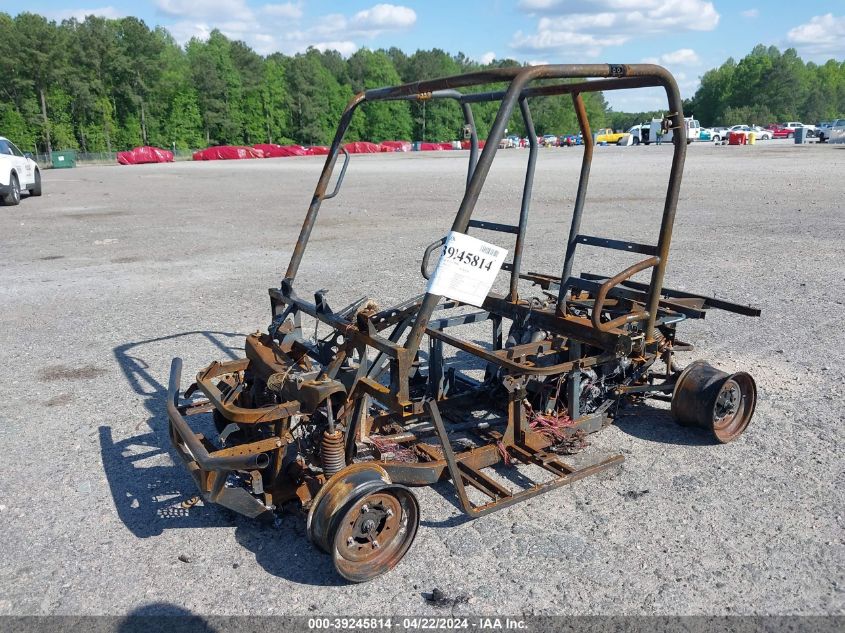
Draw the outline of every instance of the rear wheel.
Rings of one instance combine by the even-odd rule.
[[[787,136],[788,139],[790,139],[794,138],[794,134],[792,133],[788,133]]]
[[[28,189],[30,196],[38,197],[42,195],[42,186],[40,172],[39,170],[35,170],[35,182],[32,188]]]
[[[3,203],[7,206],[14,206],[20,204],[20,184],[17,175],[13,173],[10,177],[9,191],[3,198]]]
[[[697,426],[709,430],[718,442],[727,443],[735,439],[745,431],[751,421],[756,405],[756,385],[752,377],[744,372],[728,374],[717,369],[702,361],[694,361],[678,375],[671,401],[671,414],[678,423],[685,426]]]

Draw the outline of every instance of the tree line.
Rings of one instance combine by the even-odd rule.
[[[290,143],[327,144],[332,138],[342,110],[354,93],[366,89],[469,72],[485,68],[519,65],[516,60],[497,60],[485,67],[462,54],[451,55],[439,49],[419,50],[409,56],[397,48],[378,50],[361,49],[345,60],[337,51],[310,50],[290,57],[277,52],[263,58],[242,41],[233,41],[215,29],[206,40],[192,39],[182,48],[163,27],[150,28],[137,17],[110,19],[94,16],[57,23],[34,13],[22,13],[14,17],[0,12],[0,131],[27,150],[77,149],[86,152],[111,152],[145,144],[188,150],[218,144]],[[459,138],[463,124],[461,109],[452,101],[413,102],[399,101],[370,104],[356,113],[346,138],[351,141],[400,139],[445,141]],[[543,98],[532,104],[537,132],[561,133],[578,128],[571,100]],[[480,134],[485,137],[497,109],[495,102],[473,107]],[[588,112],[602,125],[608,108],[601,94],[585,95]],[[515,134],[525,132],[516,117],[510,127]]]
[[[276,53],[262,57],[245,44],[214,30],[206,40],[192,39],[182,48],[164,27],[150,28],[139,18],[108,19],[94,16],[57,22],[29,12],[14,17],[0,12],[0,131],[26,150],[76,149],[85,152],[112,152],[140,145],[193,149],[218,144],[290,143],[327,144],[332,139],[341,111],[354,93],[366,89],[470,72],[487,68],[520,65],[513,59],[501,59],[484,66],[461,53],[453,55],[437,48],[408,54],[395,47],[387,50],[361,49],[346,59],[336,51],[311,50],[291,56]],[[732,59],[704,74],[700,88],[684,107],[706,125],[795,119],[812,121],[840,116],[845,102],[845,64],[833,60],[821,66],[802,62],[792,48],[785,51],[759,46],[737,64]],[[451,101],[399,101],[370,104],[356,113],[347,135],[347,140],[450,140],[460,137],[463,120],[461,110]],[[569,134],[579,128],[570,98],[542,97],[531,100],[536,133]],[[600,92],[583,95],[592,125],[626,129],[648,113],[613,113]],[[480,136],[486,137],[498,103],[478,103],[473,108]],[[510,133],[526,133],[517,114],[509,123]]]
[[[731,125],[745,123],[764,124],[794,120],[812,124],[845,116],[845,62],[832,59],[821,65],[802,61],[795,49],[789,48],[782,52],[774,46],[759,45],[738,62],[729,57],[720,67],[708,71],[701,77],[701,85],[692,99],[685,106],[685,110],[693,112],[702,123],[708,125]]]

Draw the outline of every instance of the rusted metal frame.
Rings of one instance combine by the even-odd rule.
[[[621,330],[605,333],[594,330],[589,320],[570,315],[562,316],[551,311],[532,309],[526,305],[510,303],[503,298],[490,294],[484,303],[483,308],[492,312],[513,320],[523,321],[529,319],[534,323],[564,336],[572,337],[597,347],[623,355],[629,354],[633,346],[631,335]]]
[[[386,98],[385,100],[404,100],[404,101],[427,100],[454,99],[460,104],[464,118],[465,123],[470,129],[470,154],[467,175],[467,185],[471,179],[477,161],[478,153],[478,136],[470,103],[464,101],[464,95],[459,91],[452,89],[444,89],[427,93],[406,95]]]
[[[385,354],[379,351],[373,360],[367,373],[368,377],[375,380],[379,380],[385,370],[390,365],[385,360]],[[394,327],[394,329],[389,336],[388,340],[393,343],[397,343],[406,330],[412,322],[413,316],[408,316]]]
[[[517,226],[482,220],[471,219],[469,223],[469,228],[475,228],[492,231],[514,234],[517,235],[519,232],[519,227]]]
[[[541,66],[501,68],[431,80],[413,82],[393,87],[387,87],[367,90],[365,94],[368,101],[399,98],[405,96],[431,93],[446,89],[453,89],[478,85],[509,82],[528,75],[533,79],[559,79],[616,78],[631,77],[658,78],[669,73],[659,66],[648,64],[625,65],[621,64],[550,64]],[[632,82],[627,87],[636,87],[636,82]],[[599,91],[605,88],[594,88]],[[595,82],[584,82],[590,84]]]
[[[649,298],[646,307],[649,316],[646,322],[645,341],[648,346],[655,342],[655,325],[665,271],[667,265],[687,147],[687,132],[684,120],[683,106],[678,87],[673,77],[665,70],[661,76],[661,83],[665,89],[669,106],[670,118],[674,117],[675,128],[672,141],[674,149],[657,247],[657,256],[659,260],[652,270],[649,292]]]
[[[680,299],[699,299],[703,302],[702,309],[714,308],[723,310],[746,316],[757,317],[761,314],[760,309],[749,306],[733,303],[716,298],[664,287],[662,289],[662,295],[666,297]],[[644,291],[648,290],[649,285],[631,280],[624,280],[621,285],[626,286],[635,290]],[[592,273],[581,273],[582,278],[590,280],[601,280],[606,277]],[[680,311],[680,304],[678,304],[678,311]]]
[[[659,81],[651,77],[628,77],[615,79],[602,79],[579,82],[538,86],[524,89],[521,94],[521,98],[529,98],[545,96],[557,96],[567,94],[637,88],[655,86],[660,85]],[[463,96],[463,101],[467,103],[498,101],[504,96],[505,91],[492,91],[483,93],[468,93]]]
[[[354,323],[331,312],[322,312],[318,310],[315,304],[302,299],[292,292],[285,294],[276,289],[270,289],[271,295],[275,296],[279,301],[288,304],[296,305],[298,310],[330,326],[343,335],[351,338],[357,342],[362,342],[386,354],[392,358],[398,358],[405,355],[404,348],[375,333],[366,333],[359,331]]]
[[[172,361],[166,406],[171,428],[172,438],[176,440],[175,444],[180,444],[185,446],[191,458],[201,470],[212,471],[251,470],[268,466],[270,461],[265,454],[218,457],[208,451],[199,437],[190,428],[179,411],[178,406],[182,366],[182,359],[177,357]]]
[[[473,517],[478,517],[568,484],[588,476],[596,474],[624,461],[623,455],[617,455],[581,469],[566,473],[562,471],[544,466],[549,471],[557,474],[556,478],[541,484],[536,484],[526,489],[502,498],[493,497],[493,501],[477,506],[473,505],[466,492],[465,479],[474,484],[473,479],[466,476],[467,469],[477,472],[481,468],[473,468],[467,460],[459,460],[454,453],[436,403],[428,400],[426,405],[438,435],[449,475],[452,480],[462,507],[465,513]],[[532,462],[542,464],[542,460],[531,460],[532,452],[524,448],[518,452]],[[484,448],[497,450],[495,446],[488,446]],[[476,489],[483,491],[483,486]]]
[[[477,345],[450,335],[438,330],[426,330],[427,336],[440,340],[449,345],[478,357],[488,362],[507,369],[514,374],[541,375],[552,375],[569,371],[575,367],[588,367],[608,362],[616,358],[615,354],[607,353],[548,366],[527,366],[516,362],[508,358],[503,353],[491,352]],[[500,352],[510,351],[506,349]]]
[[[605,323],[601,322],[601,317],[605,300],[610,289],[637,273],[649,268],[659,265],[660,260],[658,256],[654,256],[630,266],[602,284],[596,296],[591,318],[594,327],[599,331],[606,332],[632,322],[649,319],[651,315],[648,311],[638,311],[619,316]]]
[[[460,105],[463,113],[465,122],[470,128],[470,154],[467,175],[467,187],[471,181],[478,159],[478,135],[476,126],[474,120],[471,104],[461,101]]]
[[[608,293],[608,297],[646,304],[647,296],[645,292],[648,288],[647,284],[642,284],[642,289],[627,288],[627,281],[623,281],[620,285],[611,288]],[[705,310],[686,305],[667,299],[661,299],[659,306],[674,313],[678,313],[690,318],[705,318],[706,314]],[[570,277],[572,288],[589,292],[595,295],[602,285],[598,281],[604,282],[607,278],[599,275],[595,275],[596,281],[585,279],[581,277]],[[588,299],[587,304],[592,307],[591,303]]]
[[[490,134],[490,138],[498,138],[502,136],[504,125],[513,108],[512,99],[517,98],[513,90],[515,83],[519,85],[519,93],[528,81],[545,78],[632,77],[653,78],[674,83],[667,71],[659,66],[644,65],[574,64],[537,66],[525,68],[512,68],[492,69],[481,72],[369,90],[356,95],[351,99],[343,113],[293,252],[285,276],[285,280],[293,281],[300,265],[338,156],[343,138],[350,124],[356,108],[363,102],[411,97],[436,91],[492,83],[511,81],[511,85],[502,97],[503,102],[507,98],[507,116],[501,121],[502,106],[493,125],[497,135]],[[584,82],[584,90],[601,90],[599,81]],[[480,188],[490,167],[488,163],[483,177],[478,182]],[[488,154],[492,162],[497,143],[493,143],[492,151]],[[483,161],[487,149],[487,145],[479,160]],[[476,180],[474,172],[470,183]],[[419,340],[412,346],[418,348]],[[634,82],[626,87],[634,87]],[[476,192],[472,207],[477,198]]]
[[[591,166],[594,150],[594,145],[589,122],[584,103],[580,93],[574,92],[572,97],[584,144],[584,149],[575,204],[573,212],[558,295],[557,309],[560,314],[566,314],[566,295],[569,289],[568,282],[571,275],[574,257],[583,214],[583,210],[588,186]]]
[[[596,237],[587,235],[579,234],[576,238],[577,243],[585,245],[617,250],[634,253],[644,254],[653,256],[657,254],[657,247],[652,245],[646,245],[633,242]]]
[[[299,298],[292,289],[289,281],[285,280],[281,290],[270,289],[271,297],[275,297],[279,302],[295,304],[300,311],[330,326],[341,334],[349,338],[355,345],[364,344],[373,348],[386,355],[389,359],[391,374],[391,390],[394,395],[389,401],[395,406],[404,408],[409,400],[409,391],[408,376],[414,356],[410,354],[404,347],[379,335],[373,325],[367,321],[371,331],[363,332],[349,320],[329,311],[318,310],[316,305]]]
[[[227,420],[240,424],[252,424],[272,422],[290,417],[299,410],[300,402],[294,400],[279,404],[253,408],[237,406],[223,397],[222,393],[214,383],[213,379],[220,375],[242,371],[248,367],[250,360],[244,359],[222,362],[215,362],[196,376],[196,385],[214,407],[224,413]]]
[[[510,301],[514,302],[518,301],[518,285],[528,219],[536,162],[539,148],[528,101],[524,97],[519,100],[520,110],[529,140],[530,147],[522,198],[518,226],[518,231],[514,251],[510,283]]]

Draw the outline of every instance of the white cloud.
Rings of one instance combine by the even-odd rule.
[[[845,54],[845,16],[835,16],[831,13],[812,17],[809,22],[800,25],[790,30],[787,34],[787,40],[805,53],[812,56],[821,56],[825,55],[836,56]]]
[[[276,4],[267,4],[261,7],[260,12],[262,14],[276,18],[282,18],[295,20],[301,18],[303,13],[300,3],[286,2],[288,3]]]
[[[539,17],[536,33],[526,34],[516,32],[510,46],[520,51],[539,51],[546,50],[563,52],[583,50],[588,56],[598,56],[604,47],[621,45],[634,38],[679,31],[708,31],[716,28],[720,17],[712,3],[704,0],[522,0],[519,5],[522,10]]]
[[[495,52],[491,51],[485,53],[479,58],[479,62],[485,65],[491,64],[495,60],[496,56]]]
[[[759,17],[760,13],[758,9],[754,8],[746,10],[741,12],[741,16],[752,19]]]
[[[413,9],[404,6],[388,4],[379,4],[356,13],[350,21],[350,26],[363,30],[389,30],[409,28],[415,24],[417,17],[416,13]]]
[[[86,9],[88,8],[69,9],[51,12],[46,12],[47,17],[60,21],[66,19],[75,18],[79,21],[83,21],[87,16],[92,15],[103,18],[114,19],[124,17],[126,14],[118,10],[112,6],[104,6],[106,7]]]
[[[700,64],[700,59],[697,54],[693,49],[683,48],[678,50],[661,55],[658,59],[659,63],[667,65],[688,66],[695,66]]]
[[[320,42],[310,45],[321,51],[332,50],[336,50],[344,57],[348,57],[357,51],[358,45],[352,41],[332,41],[328,42]]]
[[[516,50],[528,52],[544,52],[548,51],[561,52],[578,52],[590,57],[598,57],[604,47],[624,44],[630,38],[618,36],[600,38],[586,33],[582,33],[566,30],[555,30],[544,29],[532,34],[525,34],[521,31],[516,31],[509,45]]]
[[[322,50],[335,49],[345,56],[351,55],[361,46],[360,40],[372,39],[385,32],[407,29],[416,23],[417,15],[411,8],[389,4],[378,4],[349,16],[339,13],[317,16],[304,25],[302,2],[269,3],[252,10],[246,5],[245,0],[155,0],[159,11],[181,19],[166,26],[179,43],[185,43],[193,37],[205,39],[213,29],[218,29],[230,39],[243,40],[259,53],[265,55],[279,51],[289,54],[305,51],[309,46]]]
[[[252,13],[243,0],[156,0],[155,4],[159,11],[169,16],[177,17],[200,18],[204,17],[213,18],[220,16],[237,16],[241,19],[245,16],[252,17]]]

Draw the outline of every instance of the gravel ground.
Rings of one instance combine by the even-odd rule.
[[[845,148],[772,141],[751,147],[690,146],[666,284],[762,307],[759,320],[713,311],[707,319],[682,326],[683,338],[697,345],[695,354],[727,370],[749,370],[759,383],[759,407],[749,431],[731,446],[712,445],[705,434],[678,428],[658,406],[624,418],[593,438],[584,460],[622,451],[623,467],[471,522],[462,518],[449,484],[419,491],[423,521],[415,545],[397,569],[365,585],[343,584],[328,559],[306,541],[303,523],[289,516],[272,528],[209,506],[182,507],[194,493],[192,480],[170,452],[163,404],[170,358],[181,355],[188,375],[210,361],[239,354],[243,335],[268,325],[268,289],[280,280],[323,161],[317,158],[81,168],[44,172],[45,195],[2,210],[5,221],[0,241],[0,360],[7,369],[0,390],[0,436],[7,456],[0,472],[0,614],[86,614],[165,613],[176,607],[200,614],[400,614],[404,613],[683,614],[843,614],[843,540],[845,340],[837,328],[844,322]],[[466,152],[354,157],[341,194],[325,205],[296,284],[302,295],[326,286],[336,307],[366,293],[384,306],[424,290],[418,267],[423,248],[447,231],[461,194]],[[670,147],[597,148],[584,232],[654,243],[662,206]],[[576,187],[580,150],[543,150],[537,167],[526,269],[558,272]],[[500,151],[475,217],[514,222],[527,152]],[[618,273],[630,260],[587,249],[575,269]],[[456,601],[451,607],[433,607],[422,597],[436,587]]]

